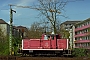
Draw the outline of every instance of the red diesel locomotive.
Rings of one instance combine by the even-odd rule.
[[[43,34],[41,38],[42,39],[23,39],[22,42],[22,47],[21,52],[23,55],[36,56],[58,56],[71,55],[71,50],[69,48],[69,40],[68,39],[64,39],[60,38],[61,37],[57,34],[51,34],[49,35]]]

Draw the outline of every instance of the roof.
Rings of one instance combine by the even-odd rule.
[[[60,24],[75,24],[82,21],[66,21]]]
[[[74,25],[77,25],[90,21],[90,18],[87,19],[82,21]]]
[[[8,24],[2,19],[0,19],[0,24]]]
[[[22,26],[18,26],[15,28],[27,28],[23,26]]]
[[[18,26],[15,28],[22,30],[20,31],[24,32],[28,29],[26,27],[22,26]]]

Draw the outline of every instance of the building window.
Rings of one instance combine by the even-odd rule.
[[[90,25],[90,20],[89,23]]]
[[[86,47],[90,46],[88,45],[90,44],[86,43]]]
[[[77,43],[74,45],[77,47],[81,46]]]
[[[87,22],[87,25],[89,25],[89,22]]]
[[[77,38],[74,39],[77,40]]]
[[[90,40],[90,36],[88,36],[88,40]]]
[[[87,33],[88,31],[88,29],[85,29],[84,32]]]
[[[90,47],[90,43],[88,43],[89,48]]]

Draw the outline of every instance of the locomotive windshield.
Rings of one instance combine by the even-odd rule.
[[[54,35],[44,35],[44,40],[51,40],[49,39],[54,40]]]
[[[48,39],[47,35],[44,35],[44,40],[47,40]]]
[[[43,34],[43,39],[46,40],[51,40],[49,39],[54,40],[54,37],[56,37],[56,39],[60,39],[60,35],[56,34],[57,35],[53,34],[49,34],[47,35],[46,33],[44,36]]]
[[[51,35],[51,39],[54,40],[54,35]]]
[[[51,40],[49,39],[54,40],[54,35],[47,35],[48,39]]]

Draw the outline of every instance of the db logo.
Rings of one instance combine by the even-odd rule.
[[[49,44],[47,43],[45,43],[45,47],[49,47]]]

